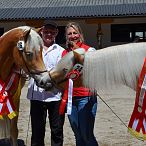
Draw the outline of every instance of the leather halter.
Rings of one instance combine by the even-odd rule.
[[[24,58],[24,55],[28,54],[26,53],[31,53],[24,50],[25,48],[25,46],[24,41],[20,41],[22,40],[18,41],[17,46],[18,50],[19,50],[23,60],[25,66],[27,70],[27,72],[29,75],[29,76],[33,77],[33,75],[37,75],[41,74],[45,72],[47,72],[47,70],[41,71],[32,72],[29,68]]]
[[[55,81],[51,76],[50,72],[51,70],[47,73],[49,73],[49,76],[51,80],[50,81],[51,85],[52,83],[52,88],[53,86],[57,88],[61,89],[63,88],[59,87],[59,83],[60,84],[68,80],[68,78],[66,78],[58,82]]]
[[[49,76],[51,80],[50,83],[51,81],[52,85],[58,88],[60,88],[59,85],[60,84],[65,82],[69,79],[76,80],[78,79],[81,74],[82,76],[82,73],[83,65],[79,64],[75,64],[73,67],[73,69],[67,74],[65,78],[59,81],[58,82],[53,79],[50,73],[51,71],[50,69],[49,74]]]
[[[39,70],[35,72],[31,71],[30,70],[24,58],[24,53],[28,53],[24,51],[22,53],[22,58],[24,63],[29,75],[32,77],[34,76],[32,75],[37,75],[41,74],[45,72],[47,72],[47,70],[39,71]]]

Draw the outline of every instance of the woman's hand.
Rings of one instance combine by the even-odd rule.
[[[79,47],[76,43],[72,41],[68,41],[67,44],[67,48],[68,46],[69,50],[73,50],[79,48]]]

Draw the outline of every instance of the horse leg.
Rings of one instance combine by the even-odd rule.
[[[18,146],[17,140],[18,136],[18,129],[17,124],[18,120],[18,116],[16,117],[15,118],[11,120],[10,129],[10,135],[11,145],[14,146]]]
[[[10,127],[10,133],[11,145],[14,146],[18,146],[17,140],[18,136],[18,129],[17,125],[18,121],[18,116],[17,116],[11,120]],[[20,98],[21,90],[17,90],[17,91],[13,97],[13,101],[17,111],[19,112]]]
[[[10,135],[11,145],[14,146],[18,146],[17,140],[18,136],[18,129],[17,125],[18,121],[18,116],[15,117],[11,120],[9,121],[11,121],[10,126]],[[17,111],[19,111],[19,105],[20,101],[20,97],[18,96],[19,97],[17,100],[15,97],[14,103]]]
[[[10,136],[10,119],[8,119],[8,118],[4,116],[4,119],[2,120],[0,120],[0,139],[3,139],[8,138],[9,140]]]

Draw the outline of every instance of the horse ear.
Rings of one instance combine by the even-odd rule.
[[[84,60],[84,56],[80,54],[75,51],[73,51],[74,57],[76,62],[82,64],[83,64]]]
[[[29,30],[25,30],[23,35],[24,39],[25,43],[26,42],[30,33],[31,29],[27,29]]]
[[[41,33],[40,32],[42,29],[42,27],[38,28],[35,28],[35,30],[37,33]]]

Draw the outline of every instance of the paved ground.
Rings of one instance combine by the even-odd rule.
[[[97,100],[99,101],[98,108],[95,126],[95,135],[98,141],[100,146],[146,146],[146,142],[143,142],[138,140],[133,137],[127,132],[127,128],[121,122],[111,111],[100,99]],[[133,108],[135,100],[135,94],[133,91],[126,87],[121,87],[116,90],[107,91],[103,94],[100,94],[103,98],[114,111],[124,122],[127,125],[129,121]],[[25,86],[22,91],[20,113],[18,124],[19,130],[19,140],[20,146],[21,146],[25,145],[30,146],[31,128],[30,129],[29,114],[29,102],[26,98],[27,89]],[[64,129],[64,146],[75,146],[75,141],[73,133],[71,129],[67,117],[65,122]],[[50,146],[50,134],[49,125],[47,121],[46,138],[45,137],[46,146]],[[6,146],[1,144],[0,142],[0,146]]]

